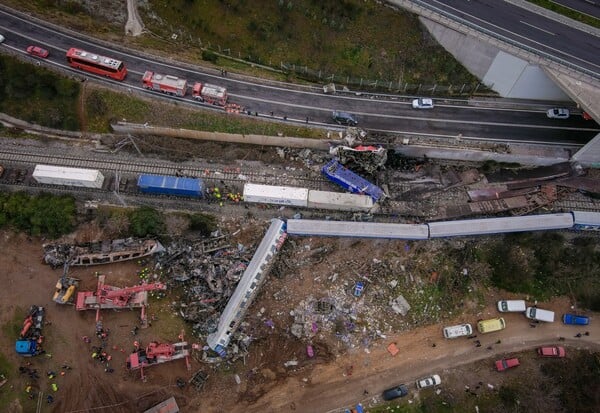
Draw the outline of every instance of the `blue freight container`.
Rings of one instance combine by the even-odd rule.
[[[370,196],[376,202],[382,198],[385,195],[382,189],[375,185],[341,165],[337,160],[333,159],[322,167],[322,173],[333,182],[341,186],[352,193],[365,194]]]
[[[198,178],[190,178],[170,176],[154,175],[140,175],[137,184],[140,191],[144,193],[169,195],[195,197],[199,198],[203,196],[203,181]]]

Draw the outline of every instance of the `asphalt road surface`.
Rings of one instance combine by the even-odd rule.
[[[549,142],[558,144],[581,145],[586,143],[600,131],[600,127],[594,121],[585,121],[574,107],[574,116],[567,120],[553,120],[546,117],[545,112],[549,105],[519,103],[519,107],[502,100],[435,100],[436,107],[432,110],[414,110],[410,105],[411,97],[352,93],[331,95],[324,95],[320,87],[294,85],[237,75],[222,76],[218,70],[206,69],[129,50],[106,47],[94,41],[86,40],[76,33],[64,32],[0,10],[0,32],[7,38],[0,47],[25,55],[26,46],[33,44],[42,46],[50,51],[50,56],[42,62],[91,79],[94,75],[70,68],[66,63],[65,52],[71,47],[77,47],[126,62],[129,74],[123,83],[101,78],[97,79],[107,82],[110,87],[120,87],[133,93],[150,93],[159,98],[177,100],[196,107],[203,105],[195,102],[189,96],[182,98],[167,97],[161,93],[145,91],[141,86],[141,78],[146,69],[187,79],[189,84],[199,81],[217,84],[228,89],[230,100],[243,106],[251,116],[257,114],[264,119],[293,122],[333,126],[330,113],[334,110],[341,110],[357,114],[360,126],[369,130],[411,135],[456,138],[490,139],[499,142]],[[41,64],[41,58],[25,57]]]
[[[595,73],[596,77],[600,77],[600,43],[596,36],[578,29],[534,13],[506,2],[494,0],[463,0],[459,1],[451,0],[425,0],[421,2],[463,19],[471,23],[531,48],[559,58],[567,62]]]

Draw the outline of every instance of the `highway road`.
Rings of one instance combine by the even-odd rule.
[[[600,19],[600,5],[597,1],[589,0],[554,0],[552,2],[560,5],[590,16]]]
[[[144,71],[149,70],[188,79],[189,83],[203,81],[227,87],[232,101],[241,105],[253,114],[257,113],[262,117],[271,118],[271,112],[279,121],[285,116],[289,121],[306,122],[307,117],[311,124],[331,124],[331,110],[342,110],[357,114],[361,127],[373,131],[412,135],[470,139],[488,139],[500,142],[552,142],[558,144],[583,145],[600,131],[600,127],[594,121],[584,121],[578,111],[568,120],[554,120],[546,118],[545,111],[550,105],[519,103],[518,107],[501,99],[485,100],[450,100],[436,99],[436,107],[432,110],[412,110],[409,96],[346,93],[326,96],[319,87],[300,86],[237,75],[222,77],[218,71],[194,66],[159,57],[152,57],[116,46],[106,47],[94,41],[89,41],[77,34],[65,32],[0,10],[0,32],[7,38],[0,48],[7,48],[25,55],[24,50],[30,44],[40,45],[50,51],[50,56],[44,63],[90,78],[94,76],[68,67],[64,56],[67,48],[76,47],[125,61],[129,73],[124,83],[129,90],[144,93],[152,93],[161,98],[168,98],[158,93],[145,91],[141,86],[141,78]],[[189,97],[184,102],[197,106]]]
[[[600,42],[597,37],[591,34],[503,1],[493,0],[417,0],[416,2],[452,15],[457,17],[528,47],[549,55],[555,56],[569,63],[594,73],[596,78],[600,77]],[[569,1],[574,4],[575,0]]]

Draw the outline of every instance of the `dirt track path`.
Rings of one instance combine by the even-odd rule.
[[[483,346],[476,348],[472,339],[445,340],[441,337],[440,326],[431,326],[388,338],[368,354],[362,351],[339,359],[331,364],[317,367],[308,377],[291,378],[266,394],[251,406],[237,406],[232,412],[292,411],[296,409],[314,412],[342,411],[342,407],[362,402],[367,406],[372,397],[381,393],[384,389],[399,383],[410,383],[420,377],[433,373],[441,373],[443,381],[443,370],[488,358],[496,357],[546,344],[558,344],[578,348],[600,348],[600,324],[593,322],[584,329],[574,326],[565,326],[558,320],[554,323],[531,328],[527,320],[521,314],[507,314],[505,318],[507,323],[507,329],[501,332],[477,336]],[[569,303],[564,299],[545,306],[555,310],[558,316],[569,310]],[[395,341],[401,352],[394,358],[386,350],[386,345]],[[590,337],[575,338],[575,333],[589,331]],[[495,311],[491,308],[482,317],[495,316]],[[344,375],[350,365],[354,366],[352,376]],[[362,392],[369,389],[370,396],[364,397]],[[565,337],[564,341],[559,342],[558,337]],[[500,339],[501,344],[494,344]]]

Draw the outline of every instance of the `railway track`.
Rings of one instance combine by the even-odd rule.
[[[207,187],[225,185],[232,191],[241,192],[245,183],[249,182],[261,184],[293,186],[321,190],[338,191],[337,187],[319,175],[301,170],[296,170],[280,167],[272,171],[254,170],[252,166],[242,168],[238,167],[233,168],[208,164],[176,163],[155,158],[139,159],[127,159],[111,153],[93,152],[65,154],[54,149],[25,146],[0,149],[0,163],[8,169],[0,179],[0,184],[10,185],[25,190],[29,187],[41,188],[54,193],[74,193],[102,195],[105,199],[115,190],[125,196],[139,198],[140,203],[151,203],[159,206],[167,200],[164,196],[144,195],[138,193],[136,185],[137,176],[141,174],[175,175],[201,178]],[[84,188],[72,189],[58,188],[48,185],[40,185],[30,178],[31,172],[36,164],[45,164],[77,168],[98,169],[107,177],[107,182],[102,190]],[[600,200],[595,200],[576,191],[565,198],[554,202],[550,208],[546,207],[549,212],[578,211],[600,212]],[[380,220],[395,219],[400,215],[412,215],[404,209],[397,211],[389,205],[377,214]],[[392,198],[415,187],[410,183],[392,182],[388,185]],[[189,207],[203,201],[173,197],[169,197],[172,203],[177,203]],[[434,210],[437,202],[450,202],[444,199],[449,194],[440,194],[431,198],[426,209]],[[333,210],[325,214],[334,217]],[[425,212],[423,218],[429,214]],[[115,197],[110,196],[113,202]]]
[[[5,164],[11,164],[33,166],[37,164],[44,164],[77,168],[92,169],[97,169],[113,177],[117,174],[121,176],[146,174],[163,175],[175,175],[202,178],[210,183],[223,181],[232,184],[242,185],[247,182],[276,185],[281,183],[283,174],[288,185],[317,189],[331,188],[330,182],[319,176],[307,176],[305,172],[284,169],[281,173],[267,173],[263,171],[259,172],[249,169],[218,167],[207,165],[189,166],[156,159],[141,160],[121,159],[111,159],[98,153],[94,155],[75,155],[51,153],[28,149],[27,152],[13,149],[0,149],[0,163]]]

